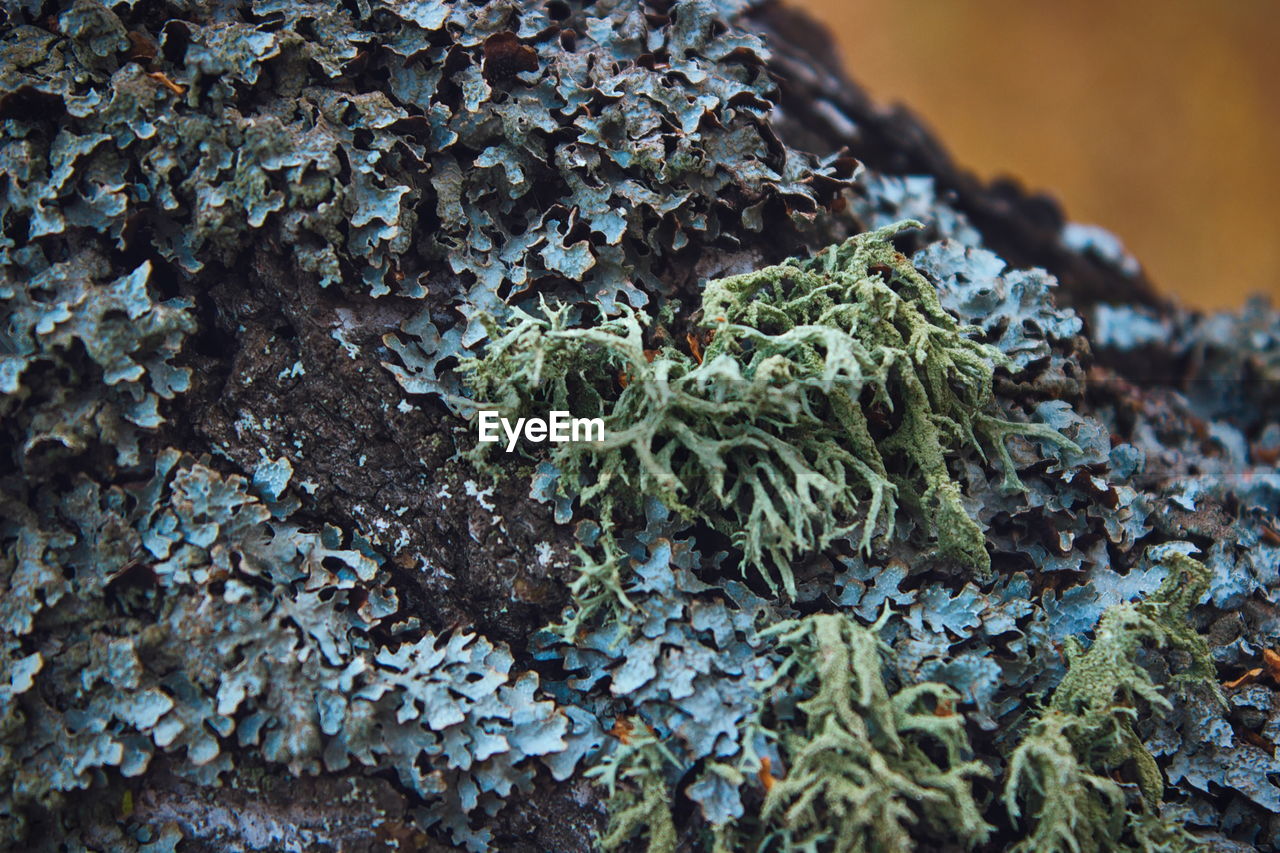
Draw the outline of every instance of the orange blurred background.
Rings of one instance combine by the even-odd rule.
[[[1264,292],[1280,298],[1280,3],[1275,0],[1077,0],[1069,3],[1034,0],[790,0],[829,26],[840,46],[847,70],[879,103],[903,102],[933,128],[959,163],[987,178],[1006,173],[1059,198],[1071,220],[1102,225],[1118,235],[1143,264],[1158,287],[1197,308],[1237,307],[1249,293]]]

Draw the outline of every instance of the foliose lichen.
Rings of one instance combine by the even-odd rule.
[[[714,849],[960,844],[1057,849],[1280,848],[1280,619],[1278,314],[1262,302],[1238,314],[1206,316],[1165,305],[1056,304],[1054,276],[998,256],[999,228],[944,176],[863,170],[840,146],[866,144],[878,118],[852,121],[834,90],[814,108],[848,131],[815,153],[795,147],[794,80],[781,80],[764,36],[776,7],[733,0],[640,2],[21,1],[0,10],[0,834],[9,847],[172,851],[201,826],[134,805],[157,786],[261,797],[260,779],[377,781],[402,805],[394,822],[372,803],[368,822],[401,847],[437,840],[476,850],[512,846],[512,808],[591,777],[611,804],[600,842]],[[248,410],[239,456],[211,438],[200,412],[259,343],[243,323],[265,298],[331,304],[378,330],[360,338],[332,329],[338,359],[400,382],[381,410],[428,412],[429,443],[470,476],[465,425],[446,411],[462,390],[458,363],[483,396],[513,408],[563,400],[576,415],[608,415],[617,446],[534,454],[532,498],[509,513],[536,533],[503,560],[578,573],[568,609],[545,605],[547,629],[532,638],[428,618],[416,605],[454,578],[422,557],[423,538],[388,536],[296,470],[312,464],[293,444],[270,446]],[[1095,229],[1049,222],[1053,244],[1136,274],[1118,242]],[[301,357],[286,374],[335,387],[351,376]],[[590,824],[597,806],[585,785],[564,795]],[[931,158],[893,155],[880,161],[930,169]],[[449,521],[425,499],[424,526]],[[494,608],[528,603],[514,590]],[[494,493],[470,483],[482,508]]]
[[[120,4],[80,0],[53,8],[17,3],[0,22],[0,305],[0,413],[4,416],[3,531],[7,815],[14,844],[33,815],[56,809],[61,793],[145,772],[155,751],[204,784],[233,773],[235,750],[255,751],[295,773],[336,773],[353,764],[389,769],[427,805],[420,826],[444,823],[458,843],[485,845],[468,816],[492,812],[531,775],[526,757],[543,754],[566,777],[582,753],[559,735],[592,729],[581,717],[557,713],[502,647],[462,631],[429,631],[403,615],[388,574],[362,534],[294,515],[304,502],[288,488],[288,457],[255,481],[169,449],[155,437],[192,381],[181,350],[208,327],[207,287],[238,276],[246,243],[273,246],[324,287],[364,296],[457,296],[405,320],[407,353],[426,340],[431,365],[479,342],[482,319],[533,288],[606,304],[647,302],[676,258],[713,243],[736,247],[743,209],[755,229],[788,221],[793,244],[853,174],[851,158],[819,159],[781,146],[767,124],[772,86],[761,38],[728,25],[741,6],[693,2],[647,10],[625,4],[558,6],[248,2]],[[435,383],[433,366],[410,382]]]
[[[6,495],[0,538],[14,546],[0,561],[8,582],[0,627],[6,642],[4,729],[8,842],[22,842],[26,812],[57,806],[61,794],[104,782],[109,767],[127,778],[143,774],[157,753],[168,754],[172,768],[207,785],[233,770],[231,743],[302,775],[364,767],[390,769],[426,802],[426,824],[442,821],[458,843],[480,849],[487,835],[468,826],[468,813],[493,810],[533,776],[527,759],[565,751],[568,722],[550,701],[539,698],[537,676],[513,674],[511,653],[470,632],[400,638],[382,646],[375,638],[399,605],[372,553],[331,526],[314,533],[276,518],[243,478],[221,474],[171,449],[160,454],[153,477],[132,487],[103,488],[85,477],[26,495],[25,505]]]

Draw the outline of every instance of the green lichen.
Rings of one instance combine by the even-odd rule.
[[[760,718],[776,717],[769,740],[775,741],[782,763],[780,779],[771,779],[775,769],[765,764],[760,775],[770,779],[750,845],[742,829],[732,846],[742,849],[861,851],[902,850],[947,844],[972,849],[991,833],[972,789],[973,780],[990,775],[985,765],[973,759],[962,717],[951,709],[960,695],[945,685],[924,682],[890,694],[882,676],[881,642],[875,632],[840,614],[821,614],[781,624],[770,630],[787,656],[766,688],[773,695]]]
[[[634,837],[646,837],[646,853],[672,853],[676,850],[677,836],[671,808],[671,792],[666,777],[670,769],[677,765],[676,759],[649,728],[643,724],[636,726],[621,721],[614,731],[619,735],[614,751],[602,761],[586,773],[587,777],[598,781],[608,792],[609,821],[605,832],[598,840],[598,847],[607,853],[624,848]]]
[[[1002,438],[1017,433],[1075,447],[1048,426],[1013,423],[994,415],[993,372],[1010,361],[997,350],[967,336],[971,331],[941,308],[935,287],[890,243],[895,234],[918,223],[905,222],[854,237],[813,257],[707,283],[700,314],[711,339],[703,355],[692,335],[689,353],[675,347],[662,327],[648,331],[633,311],[586,327],[573,327],[568,307],[544,308],[544,318],[516,311],[509,326],[490,328],[491,343],[483,358],[462,360],[461,369],[475,399],[515,417],[559,409],[606,420],[604,442],[561,444],[552,452],[565,488],[598,510],[607,532],[618,509],[636,513],[649,496],[728,535],[773,588],[795,594],[792,561],[852,533],[867,551],[878,534],[891,536],[901,501],[935,540],[939,554],[985,577],[991,569],[983,532],[963,507],[961,489],[949,470],[947,461],[965,450],[994,450],[1003,458],[1008,488],[1021,486]]]
[[[603,740],[598,722],[621,714],[644,721],[597,773],[614,795],[605,847],[696,848],[707,826],[722,849],[959,846],[986,832],[974,819],[962,726],[949,704],[962,695],[988,767],[1010,752],[1010,843],[1054,849],[1173,849],[1187,836],[1156,812],[1164,781],[1138,734],[1159,750],[1186,814],[1238,843],[1277,848],[1280,762],[1253,735],[1275,740],[1275,694],[1266,682],[1233,687],[1231,716],[1183,697],[1162,721],[1171,694],[1136,665],[1162,646],[1189,658],[1172,678],[1212,690],[1212,666],[1185,618],[1202,584],[1176,584],[1100,624],[1093,648],[1070,644],[1071,673],[1016,754],[1011,723],[1061,673],[1052,642],[1096,625],[1106,605],[1157,585],[1135,562],[1134,544],[1177,528],[1214,536],[1212,610],[1239,627],[1214,654],[1229,669],[1271,644],[1279,553],[1267,528],[1280,508],[1274,416],[1280,320],[1260,305],[1236,319],[1097,305],[1090,343],[1115,366],[1137,345],[1180,365],[1179,389],[1085,388],[1077,315],[1054,306],[1047,272],[1006,268],[950,199],[946,176],[854,174],[851,157],[800,151],[793,128],[821,89],[776,94],[788,49],[771,59],[761,27],[782,21],[755,0],[604,2],[236,0],[14,0],[0,30],[0,645],[0,848],[173,851],[182,835],[141,793],[193,792],[186,832],[221,801],[282,803],[295,775],[330,783],[371,775],[347,800],[371,803],[364,826],[389,844],[426,846],[421,830],[473,850],[513,844],[502,803],[554,804],[544,772],[565,783]],[[309,353],[329,311],[343,312],[342,362],[362,356],[345,322],[390,328],[391,371],[412,403],[458,389],[451,365],[523,322],[537,293],[562,305],[501,346],[542,351],[513,402],[542,412],[556,387],[574,413],[609,415],[620,443],[557,452],[560,482],[605,522],[583,541],[573,594],[580,626],[535,675],[522,670],[521,629],[542,604],[517,589],[499,617],[413,605],[468,584],[436,547],[458,526],[443,478],[408,467],[385,494],[426,495],[413,533],[350,528],[364,507],[317,492],[315,465],[299,453],[244,468],[244,445],[304,447],[294,420],[269,425],[279,383],[238,395],[239,367],[289,337]],[[883,683],[872,641],[841,617],[816,617],[758,634],[796,612],[739,584],[718,542],[690,520],[721,530],[771,583],[792,592],[791,564],[815,549],[848,562],[804,589],[804,608],[838,606],[862,619],[887,602],[896,654]],[[911,265],[892,249],[890,228],[803,260],[712,282],[692,318],[669,297],[694,285],[690,266],[752,253],[764,264],[832,242],[853,220],[827,214],[842,199],[869,224],[920,215],[932,230]],[[1003,441],[1011,431],[1073,449],[1048,461],[1010,441],[1031,494],[1004,500],[973,456],[1001,455],[1008,487],[1019,485]],[[1000,419],[991,397],[992,370],[1017,369],[1009,404],[1075,440]],[[550,577],[560,551],[537,530],[510,538],[511,560],[536,559]],[[432,412],[404,458],[443,459],[455,446]],[[319,440],[311,459],[344,452],[324,404],[303,418]],[[1025,554],[1035,572],[988,576],[986,550]],[[431,620],[434,610],[496,628],[515,648]],[[353,391],[317,349],[308,382]],[[244,405],[236,440],[216,441],[221,415]],[[862,132],[853,148],[880,152],[877,129],[851,114]],[[311,832],[296,809],[270,831]],[[683,519],[636,509],[657,494]],[[865,550],[892,540],[874,560],[849,556],[844,537]],[[1067,226],[1057,249],[1084,250]],[[654,326],[623,306],[656,308]],[[290,489],[293,461],[312,470]],[[279,312],[300,297],[316,310]]]
[[[1158,816],[1165,781],[1155,760],[1135,729],[1141,710],[1161,716],[1173,707],[1147,670],[1136,661],[1145,646],[1183,651],[1190,664],[1172,678],[1173,685],[1200,684],[1221,701],[1207,642],[1188,621],[1190,611],[1208,589],[1211,573],[1201,563],[1178,553],[1165,558],[1170,570],[1159,589],[1143,602],[1108,607],[1097,627],[1093,644],[1086,652],[1074,637],[1065,646],[1069,669],[1048,706],[1011,755],[1004,788],[1004,803],[1013,820],[1028,814],[1031,829],[1014,848],[1014,853],[1049,851],[1129,850],[1142,851],[1187,849],[1195,839]],[[1135,781],[1139,796],[1131,799],[1112,773]]]

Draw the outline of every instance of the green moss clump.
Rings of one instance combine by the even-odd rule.
[[[1135,730],[1140,707],[1161,715],[1172,707],[1150,675],[1135,659],[1146,643],[1187,653],[1191,666],[1174,677],[1174,684],[1198,683],[1222,702],[1207,642],[1188,622],[1189,612],[1208,589],[1211,574],[1201,563],[1178,553],[1165,559],[1171,570],[1159,589],[1141,603],[1112,606],[1104,613],[1087,652],[1073,637],[1066,646],[1069,670],[1046,709],[1011,755],[1003,793],[1006,809],[1015,820],[1028,813],[1031,827],[1012,853],[1100,850],[1150,851],[1192,849],[1194,838],[1178,827],[1160,819],[1158,809],[1165,783],[1158,766]],[[1127,772],[1136,781],[1141,801],[1130,803],[1121,784],[1110,774]]]
[[[968,337],[971,331],[941,308],[935,288],[890,242],[895,233],[919,223],[906,222],[854,237],[813,257],[707,283],[700,314],[709,341],[703,354],[694,335],[688,353],[666,341],[649,349],[642,319],[630,311],[587,327],[571,326],[568,308],[544,308],[544,318],[517,311],[508,326],[490,328],[491,343],[482,358],[464,360],[460,369],[475,399],[512,417],[561,410],[606,421],[605,442],[558,445],[552,453],[565,489],[598,510],[607,533],[617,510],[638,511],[648,496],[731,537],[771,586],[795,595],[791,561],[853,533],[864,549],[893,532],[899,502],[911,509],[943,555],[985,577],[991,568],[982,531],[961,505],[961,488],[948,471],[948,459],[966,449],[993,450],[1005,460],[1006,483],[1019,485],[1002,438],[1015,432],[1075,446],[1047,426],[1012,423],[995,416],[991,378],[996,367],[1009,364],[1002,352]]]

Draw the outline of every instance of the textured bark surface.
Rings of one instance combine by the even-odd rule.
[[[366,538],[386,562],[399,610],[370,629],[364,664],[380,650],[405,647],[413,636],[454,637],[464,629],[511,650],[511,676],[533,671],[549,691],[581,676],[533,653],[531,640],[563,616],[577,572],[575,525],[555,522],[552,505],[529,494],[534,465],[523,456],[494,454],[494,465],[507,465],[492,482],[462,455],[474,446],[473,430],[434,394],[408,394],[382,361],[394,348],[384,342],[426,312],[443,329],[455,324],[471,283],[445,268],[450,259],[404,250],[409,264],[436,264],[407,274],[426,285],[426,297],[364,295],[357,284],[323,286],[319,274],[302,268],[270,219],[262,238],[247,240],[236,258],[209,258],[203,272],[186,276],[175,263],[156,261],[151,285],[164,297],[190,298],[198,327],[181,353],[193,370],[192,387],[175,403],[165,403],[170,420],[143,438],[146,459],[172,446],[195,455],[221,476],[253,476],[265,460],[288,459],[294,488],[306,499],[289,520],[311,531],[330,524]],[[1114,354],[1094,360],[1089,310],[1101,303],[1122,303],[1143,311],[1150,324],[1192,322],[1158,295],[1147,280],[1094,254],[1071,251],[1062,240],[1064,217],[1053,201],[1006,183],[984,184],[952,162],[943,145],[908,111],[875,106],[841,68],[826,32],[782,3],[768,2],[751,12],[744,24],[767,37],[778,102],[763,133],[778,166],[799,151],[824,157],[845,151],[881,175],[930,175],[940,202],[961,213],[981,232],[981,242],[1016,267],[1043,267],[1059,279],[1056,299],[1081,311],[1086,327],[1070,316],[1061,335],[1034,331],[1037,356],[995,378],[995,393],[1022,417],[1043,405],[1081,433],[1095,429],[1099,456],[1041,489],[1040,501],[1071,503],[1051,489],[1080,488],[1115,511],[1120,492],[1102,477],[1110,447],[1147,438],[1182,449],[1189,425],[1203,455],[1214,454],[1214,430],[1167,384],[1216,354],[1207,346],[1190,355],[1169,336],[1146,341],[1141,359]],[[100,787],[58,795],[66,813],[88,815],[81,823],[100,830],[99,846],[111,847],[113,827],[126,817],[156,829],[181,825],[187,849],[443,849],[444,829],[424,832],[423,799],[389,766],[369,772],[349,761],[342,770],[293,774],[221,733],[238,760],[219,786],[198,786],[159,753],[144,776],[125,780],[100,770]],[[763,266],[796,249],[802,238],[771,226],[825,206],[844,211],[849,164],[832,160],[812,186],[738,199],[714,216],[767,218],[768,227],[707,230],[683,256],[673,234],[653,288],[697,306],[699,281]],[[994,497],[981,524],[999,537],[990,560],[1001,580],[1029,572],[1028,600],[1089,577],[1081,560],[1059,573],[1074,549],[1113,557],[1126,579],[1138,561],[1137,541],[1147,534],[1121,531],[1106,540],[1097,530],[1119,519],[1069,505],[1075,532],[1054,531],[1052,517],[1012,521],[1024,508]],[[603,794],[579,773],[559,783],[539,764],[529,791],[513,791],[497,815],[478,818],[492,834],[491,848],[506,851],[589,851],[606,824]],[[1231,536],[1237,508],[1215,494],[1186,498],[1193,508],[1151,514],[1160,540],[1183,538],[1208,547]],[[928,579],[909,580],[904,602],[924,583],[936,584],[946,602],[979,592],[962,569],[923,553],[918,542],[881,555],[901,563],[917,559]],[[1239,613],[1225,613],[1213,625],[1214,646],[1255,641],[1274,616],[1272,605],[1253,601]],[[1148,454],[1144,484],[1163,497],[1201,470],[1193,453]],[[693,835],[701,807],[688,792],[710,757],[696,757],[673,790],[675,823]],[[485,76],[498,80],[516,73],[501,63],[529,62],[512,33],[483,48]],[[159,625],[151,625],[142,638],[148,657],[179,673],[184,649],[168,646]],[[147,588],[147,561],[132,558],[113,571],[111,595],[124,601],[130,585]],[[698,577],[721,582],[718,551],[729,549],[727,537],[695,524],[691,528],[712,567]],[[78,464],[102,472],[100,482],[116,485],[117,469],[107,448],[92,447]],[[576,213],[558,210],[569,222],[556,263],[569,264],[572,247],[588,246]],[[124,605],[103,619],[102,637],[119,637],[137,626]],[[947,460],[970,484],[994,494],[982,464]],[[1019,323],[1060,322],[1046,306],[1017,305],[1010,314]],[[415,203],[423,233],[442,226],[445,204]],[[819,560],[796,566],[801,581],[829,580],[841,570]],[[4,115],[33,112],[31,91],[0,94]],[[1004,731],[991,722],[975,738],[987,756],[1000,753]],[[796,603],[797,611],[819,608],[842,595],[830,587]],[[281,760],[316,769],[322,762],[304,745]],[[1042,474],[1052,463],[1024,447],[1018,464]],[[632,699],[616,690],[602,700],[620,721]],[[678,343],[697,326],[682,315],[663,333]],[[1029,553],[1044,542],[1046,559],[1060,563],[1041,573]],[[145,260],[133,247],[109,263],[132,268]],[[193,10],[192,17],[217,18],[221,3],[211,0]],[[343,587],[355,611],[368,601],[367,589]],[[422,114],[395,120],[427,136]],[[650,17],[666,26],[666,4],[654,3]],[[1012,831],[1002,826],[990,849],[1012,840]],[[1066,420],[1072,405],[1098,421]],[[248,710],[234,707],[235,725],[247,725]],[[406,280],[398,256],[388,275]],[[15,468],[0,473],[21,480],[32,472]],[[766,589],[758,577],[745,578],[758,594]],[[57,836],[53,826],[36,826],[37,835]],[[1101,423],[1118,411],[1110,437]],[[227,577],[209,583],[222,597]],[[356,85],[336,74],[333,88]],[[1250,361],[1244,370],[1272,369]],[[351,75],[364,73],[358,56]],[[890,430],[889,412],[877,429]],[[902,252],[918,238],[904,236]],[[563,275],[556,285],[577,286]]]
[[[417,309],[406,300],[355,301],[319,287],[314,277],[293,268],[278,245],[252,246],[242,272],[229,275],[204,298],[209,308],[195,386],[189,397],[194,438],[246,470],[262,458],[293,457],[296,481],[308,484],[310,513],[360,530],[376,530],[404,554],[422,553],[426,561],[397,564],[394,577],[405,609],[436,630],[466,626],[510,645],[519,666],[540,667],[526,655],[530,636],[554,620],[567,601],[566,583],[572,578],[572,529],[552,523],[550,505],[536,503],[520,487],[529,477],[499,477],[500,489],[488,497],[492,513],[472,496],[481,485],[456,453],[473,445],[470,429],[432,398],[415,399],[413,407],[382,406],[405,395],[373,356],[379,342]],[[778,127],[787,145],[825,155],[845,148],[870,167],[887,174],[931,174],[996,250],[1016,266],[1043,266],[1061,279],[1060,300],[1086,307],[1099,299],[1161,305],[1150,283],[1059,245],[1063,215],[1051,198],[1027,195],[1011,183],[984,184],[952,162],[941,142],[909,111],[876,106],[843,69],[827,33],[811,19],[782,3],[770,3],[755,18],[774,52],[771,68],[781,88]],[[542,775],[532,793],[515,796],[497,819],[495,848],[519,852],[590,850],[604,814],[598,791],[582,781],[560,786]],[[308,830],[297,786],[290,782],[234,795],[248,819],[221,822],[213,811],[202,817],[212,837],[251,837],[246,827],[255,819]],[[177,790],[149,789],[140,807],[159,818],[202,814],[207,797],[181,785]],[[329,842],[343,849],[369,849],[368,828],[354,817],[329,828]],[[320,803],[342,795],[349,779],[324,777],[307,784]],[[528,560],[539,542],[555,543],[546,564]],[[1082,391],[1079,381],[1057,396],[1077,397]],[[381,510],[383,506],[407,507],[402,515]],[[306,372],[293,376],[296,361]]]

